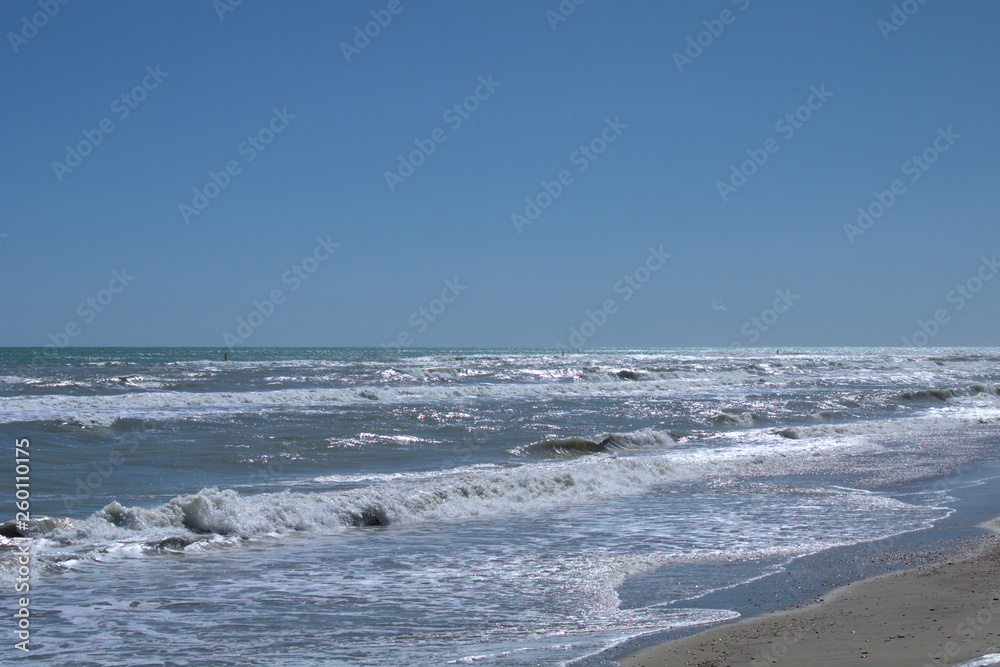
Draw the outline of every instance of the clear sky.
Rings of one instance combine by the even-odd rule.
[[[0,4],[0,80],[4,95],[0,174],[0,345],[297,346],[547,346],[902,345],[997,345],[1000,286],[992,258],[1000,253],[999,3],[984,1],[657,1],[459,0],[117,2],[8,0]]]

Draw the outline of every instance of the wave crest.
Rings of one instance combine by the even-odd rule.
[[[613,433],[603,434],[593,439],[577,436],[544,440],[527,446],[517,448],[511,453],[520,454],[531,454],[545,456],[574,456],[653,448],[661,448],[676,445],[677,441],[673,435],[650,429],[645,429],[630,433]]]

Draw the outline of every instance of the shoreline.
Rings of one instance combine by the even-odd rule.
[[[946,491],[947,495],[941,499],[948,515],[924,528],[863,542],[833,547],[795,557],[779,566],[780,570],[753,580],[734,581],[732,586],[716,589],[699,596],[682,599],[657,592],[661,581],[669,586],[671,571],[669,566],[629,577],[618,589],[622,608],[654,606],[736,611],[741,618],[721,623],[693,626],[671,626],[622,639],[600,651],[567,662],[568,667],[614,667],[644,663],[627,662],[639,655],[647,655],[647,651],[719,629],[721,633],[750,621],[798,611],[821,599],[829,601],[833,591],[893,573],[901,573],[918,567],[965,560],[972,554],[998,540],[1000,497],[1000,458],[991,455],[997,434],[991,431],[982,434],[982,442],[990,448],[975,466],[963,466],[941,471],[937,474],[877,486],[878,492],[904,501]],[[743,662],[704,659],[703,666],[751,664],[749,659]],[[961,660],[929,662],[925,652],[919,665],[957,665]],[[826,664],[818,661],[820,656],[810,656],[803,664]],[[786,659],[755,664],[796,664]],[[684,659],[669,664],[696,664],[685,654]],[[839,664],[876,664],[853,659]],[[649,665],[664,665],[662,660]],[[995,652],[1000,652],[999,640]]]
[[[890,667],[955,665],[1000,650],[1000,517],[978,526],[990,532],[968,556],[894,572],[859,581],[834,589],[807,606],[749,617],[644,648],[615,659],[623,667],[654,667],[692,665],[700,667],[720,667],[728,665],[830,665],[863,664],[861,660]]]

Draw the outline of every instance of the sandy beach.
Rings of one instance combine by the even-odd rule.
[[[673,667],[678,666],[718,667],[744,665],[876,665],[885,666],[952,665],[1000,651],[1000,536],[993,534],[967,558],[920,567],[858,582],[835,590],[810,606],[748,619],[709,629],[699,634],[646,648],[621,660],[622,667]],[[997,519],[986,527],[997,531]]]

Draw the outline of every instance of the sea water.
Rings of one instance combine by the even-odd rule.
[[[994,454],[1000,415],[1000,349],[672,349],[562,351],[510,349],[247,349],[169,348],[67,349],[51,354],[9,347],[0,351],[0,433],[7,450],[0,471],[0,491],[9,501],[0,548],[0,587],[12,612],[17,604],[17,550],[30,541],[31,657],[53,664],[167,664],[548,665],[568,662],[643,633],[733,618],[733,610],[686,608],[682,602],[777,571],[795,556],[926,528],[951,513],[947,482],[924,494],[893,495],[899,482],[946,477]],[[30,522],[15,525],[15,442],[30,442]],[[656,576],[656,586],[626,605],[620,595],[631,575]],[[14,658],[15,617],[7,616],[9,644],[0,660]]]

